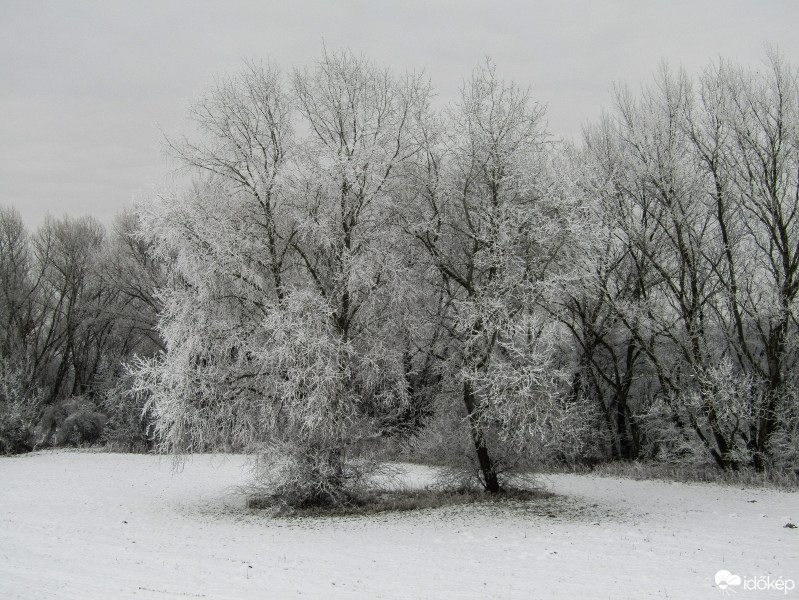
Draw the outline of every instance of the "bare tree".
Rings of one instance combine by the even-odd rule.
[[[157,291],[166,285],[166,265],[155,257],[151,248],[138,234],[140,227],[138,216],[130,209],[120,214],[114,222],[111,239],[104,261],[104,274],[110,286],[118,296],[116,323],[123,344],[119,351],[124,357],[134,353],[146,355],[165,350],[165,346],[157,331],[158,316],[162,306]]]
[[[594,399],[611,439],[611,457],[619,459],[636,459],[641,451],[642,432],[636,417],[642,408],[641,387],[646,378],[642,373],[642,352],[637,340],[642,333],[631,334],[626,325],[638,326],[635,320],[623,323],[613,306],[617,304],[637,304],[647,293],[652,282],[645,258],[628,237],[618,235],[617,224],[626,222],[627,206],[613,181],[613,174],[624,168],[614,128],[607,115],[598,126],[586,129],[584,147],[580,150],[573,149],[567,154],[578,174],[579,193],[589,200],[591,232],[582,239],[584,252],[574,259],[582,277],[566,282],[560,295],[553,299],[552,312],[568,329],[576,346],[577,368],[572,389],[574,396]],[[597,431],[594,437],[602,442],[602,437]]]
[[[793,313],[796,290],[796,178],[795,121],[796,75],[774,55],[770,74],[756,75],[722,61],[705,71],[696,91],[685,74],[673,75],[665,68],[638,99],[622,88],[617,93],[616,114],[587,136],[592,172],[606,183],[594,187],[616,241],[607,246],[615,274],[610,279],[597,272],[602,306],[610,308],[609,321],[599,313],[586,320],[585,303],[575,306],[582,321],[573,330],[592,358],[595,347],[588,343],[602,338],[600,346],[610,352],[608,329],[598,339],[586,322],[623,325],[627,338],[627,360],[642,356],[655,379],[654,395],[666,403],[670,417],[687,443],[696,438],[719,465],[729,469],[750,462],[763,469],[768,453],[768,441],[777,426],[779,408],[791,394],[784,387],[784,377],[794,359],[786,344],[795,324]],[[630,389],[615,357],[602,377],[617,392]]]
[[[0,206],[0,289],[0,332],[1,338],[0,355],[4,359],[23,359],[26,355],[25,347],[29,341],[35,326],[33,301],[37,283],[33,279],[33,263],[30,251],[29,237],[17,210]]]
[[[554,183],[546,137],[541,124],[543,110],[531,102],[528,93],[499,79],[492,64],[476,70],[464,86],[461,102],[449,112],[444,135],[428,135],[431,144],[420,169],[423,184],[418,186],[418,218],[410,227],[437,272],[446,307],[442,322],[449,335],[448,359],[462,386],[462,396],[486,491],[499,492],[501,485],[487,443],[486,428],[497,424],[504,435],[522,443],[531,439],[535,427],[546,429],[545,423],[557,403],[563,375],[551,362],[555,331],[536,309],[549,278],[563,263],[570,240],[574,198]]]
[[[648,279],[632,303],[607,295],[615,305],[616,312],[655,371],[662,397],[672,408],[674,417],[681,428],[693,430],[720,466],[731,466],[735,431],[727,429],[713,399],[714,391],[705,376],[724,350],[712,343],[711,338],[715,333],[711,320],[719,288],[715,270],[722,256],[713,210],[706,191],[706,182],[694,157],[684,126],[693,99],[691,86],[686,74],[673,75],[663,66],[654,86],[646,89],[638,102],[624,89],[617,93],[617,124],[618,148],[622,156],[620,168],[610,174],[620,207],[622,245],[628,248],[639,273],[649,273]],[[682,403],[693,390],[697,390],[696,402]]]
[[[748,373],[766,383],[765,397],[747,434],[756,465],[761,468],[765,467],[770,438],[778,426],[778,411],[783,398],[790,396],[785,387],[788,374],[795,363],[795,354],[789,352],[788,339],[796,327],[796,300],[799,289],[799,135],[799,79],[796,68],[771,50],[767,70],[754,73],[722,63],[704,77],[702,91],[704,113],[692,129],[697,150],[714,182],[716,216],[725,244],[723,280],[728,301],[725,316],[734,337],[737,362]]]
[[[260,286],[270,284],[273,293],[280,297],[283,293],[283,280],[289,246],[293,235],[292,224],[287,219],[285,189],[286,167],[291,159],[294,143],[292,99],[287,93],[277,66],[248,63],[243,71],[234,77],[222,79],[191,109],[190,116],[197,130],[193,135],[167,141],[170,152],[187,169],[195,173],[206,174],[224,183],[234,201],[227,203],[225,217],[241,228],[240,234],[257,243],[246,256],[237,256],[237,260],[243,260]]]
[[[295,72],[291,96],[277,93],[278,79],[269,79],[270,94],[249,95],[253,84],[244,82],[245,100],[241,101],[238,87],[216,88],[213,103],[203,103],[203,123],[224,124],[222,151],[183,145],[182,156],[215,174],[185,192],[152,200],[141,207],[142,237],[168,265],[170,285],[161,295],[163,309],[160,330],[167,347],[166,354],[138,364],[139,386],[150,393],[159,431],[167,448],[177,452],[221,446],[263,451],[268,463],[283,475],[284,495],[298,502],[341,502],[351,471],[346,451],[357,442],[394,432],[413,395],[408,383],[413,373],[403,350],[392,343],[408,326],[400,311],[404,309],[405,265],[395,252],[401,244],[391,218],[391,194],[402,166],[419,150],[412,130],[427,102],[428,89],[416,77],[399,78],[347,53],[325,55],[310,71]],[[241,126],[251,147],[260,136],[261,115],[288,120],[291,111],[268,108],[277,96],[296,105],[297,129],[307,134],[286,151],[291,123],[273,122],[269,139],[257,143],[258,163],[228,127],[229,122],[239,123],[240,105],[247,104],[246,116],[260,115]]]
[[[49,383],[48,397],[51,402],[60,396],[85,393],[90,390],[98,371],[113,324],[112,311],[105,310],[114,297],[103,283],[99,273],[99,266],[105,233],[101,225],[89,217],[77,219],[65,218],[58,220],[48,217],[33,238],[33,246],[38,266],[42,274],[37,300],[42,317],[36,330],[36,363],[41,370],[52,368],[54,373]]]

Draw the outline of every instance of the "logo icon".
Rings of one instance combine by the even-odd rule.
[[[741,585],[742,581],[741,577],[726,570],[719,570],[715,575],[715,582],[719,589],[725,592],[732,586],[737,586]]]

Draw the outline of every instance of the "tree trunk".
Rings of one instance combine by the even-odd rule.
[[[473,390],[468,382],[464,384],[463,398],[468,414],[471,434],[477,455],[481,472],[483,476],[483,484],[487,492],[493,493],[497,493],[501,491],[497,474],[487,448],[481,424],[479,422],[479,416]]]
[[[780,320],[770,333],[766,349],[768,365],[768,383],[765,406],[761,409],[758,418],[759,423],[757,429],[756,451],[753,462],[756,469],[761,472],[765,470],[768,464],[768,458],[769,452],[768,443],[777,426],[777,416],[778,396],[783,383],[783,359],[785,352],[788,323],[788,318]],[[787,307],[784,312],[788,314]]]
[[[632,417],[630,406],[630,390],[632,385],[634,364],[637,356],[635,342],[631,339],[627,343],[625,369],[620,384],[617,389],[615,400],[615,415],[619,458],[623,460],[633,460],[638,457],[639,449],[637,439],[636,427]]]
[[[628,431],[628,424],[626,412],[626,398],[617,397],[615,404],[615,424],[617,435],[617,446],[616,453],[619,459],[624,460],[632,460],[633,456],[631,441]]]

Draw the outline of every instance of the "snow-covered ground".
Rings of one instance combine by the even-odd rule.
[[[775,590],[779,584],[799,583],[799,529],[784,528],[788,522],[799,524],[799,494],[768,490],[565,475],[542,477],[542,484],[561,496],[531,504],[482,504],[359,517],[277,519],[248,510],[239,487],[248,480],[243,457],[196,456],[176,473],[168,459],[151,456],[69,452],[46,452],[0,460],[0,599],[207,598],[222,599],[341,598],[544,598],[744,598],[799,597],[799,590]],[[721,591],[713,578],[722,568],[740,577],[741,584]],[[418,481],[426,474],[414,466],[408,475]],[[744,590],[769,584],[772,590]]]

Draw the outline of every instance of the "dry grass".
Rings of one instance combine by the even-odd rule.
[[[439,484],[433,487],[401,489],[361,489],[349,492],[341,503],[334,505],[292,505],[278,496],[251,490],[247,497],[247,505],[250,510],[267,511],[277,517],[312,517],[373,515],[379,513],[413,511],[463,505],[525,503],[527,508],[543,507],[558,501],[554,494],[540,488],[533,476],[518,476],[509,480],[509,484],[498,494],[489,494],[456,469],[450,477],[439,474]],[[760,487],[793,491],[799,490],[799,474],[774,471],[759,472],[750,468],[726,472],[713,465],[681,465],[636,461],[630,462],[616,461],[585,466],[550,466],[538,469],[538,473],[585,473],[605,477],[615,477],[636,480],[660,480],[693,483],[710,483],[749,487]]]
[[[715,483],[719,484],[752,487],[761,487],[794,491],[799,490],[799,473],[772,470],[760,471],[747,467],[734,471],[721,469],[713,464],[685,465],[638,461],[615,461],[584,467],[561,468],[553,467],[546,470],[550,472],[590,473],[595,475],[609,477],[618,477],[636,480],[661,480],[692,483]]]
[[[492,494],[470,487],[453,488],[432,488],[397,490],[380,490],[350,495],[347,502],[334,506],[316,506],[288,507],[274,496],[262,495],[251,495],[248,500],[248,508],[256,510],[268,510],[275,516],[304,517],[370,515],[379,513],[413,511],[459,505],[484,503],[531,502],[551,498],[553,494],[545,491],[510,487],[497,494]]]

